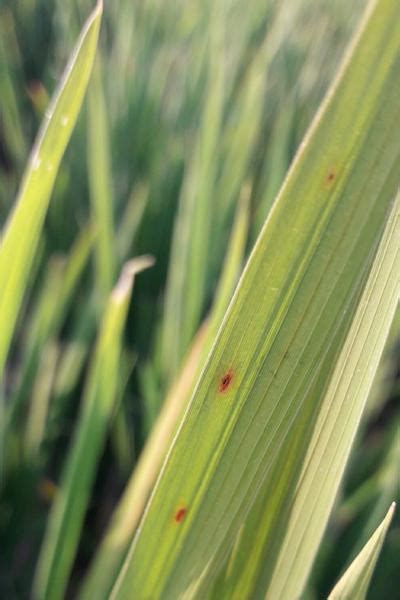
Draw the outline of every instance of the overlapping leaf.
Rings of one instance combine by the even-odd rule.
[[[343,575],[330,594],[328,600],[363,600],[366,596],[371,577],[381,549],[385,537],[393,516],[395,505],[393,504],[390,508],[381,524],[374,533]]]
[[[278,506],[283,506],[282,497],[296,489],[308,451],[314,426],[338,357],[349,334],[380,241],[393,206],[393,199],[399,182],[400,142],[394,127],[400,115],[398,97],[393,81],[400,73],[399,8],[395,0],[379,0],[370,4],[364,22],[340,73],[299,152],[253,252],[181,426],[175,438],[114,593],[113,598],[194,596],[206,578],[211,578],[227,554],[267,478],[271,477],[269,490]],[[269,513],[282,524],[291,511]]]
[[[147,256],[132,261],[125,266],[118,283],[111,294],[106,308],[85,390],[81,416],[67,461],[58,493],[50,517],[37,569],[35,588],[35,598],[62,598],[79,539],[82,524],[97,464],[117,394],[119,365],[121,354],[121,344],[134,276],[139,271],[153,264]]]

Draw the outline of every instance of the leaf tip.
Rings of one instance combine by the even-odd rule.
[[[118,302],[122,302],[130,292],[135,275],[144,270],[152,266],[155,262],[154,257],[147,255],[143,255],[127,262],[124,266],[119,279],[112,293],[114,301]]]

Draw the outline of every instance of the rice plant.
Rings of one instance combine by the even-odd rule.
[[[329,1],[160,0],[132,1],[4,0],[0,8],[0,219],[0,429],[0,596],[5,598],[160,599],[339,599],[396,597],[400,550],[395,503],[399,495],[398,336],[399,332],[400,142],[397,130],[400,104],[396,83],[400,73],[400,8],[396,0]]]

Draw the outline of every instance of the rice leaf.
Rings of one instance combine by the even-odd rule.
[[[286,479],[280,489],[269,488],[276,502],[299,482],[317,416],[329,407],[322,402],[358,309],[387,222],[393,228],[393,200],[399,181],[400,141],[394,127],[400,115],[397,93],[393,84],[400,70],[399,7],[395,0],[372,1],[339,74],[302,145],[252,253],[202,375],[176,435],[114,591],[112,598],[195,596],[203,580],[213,576],[223,555],[227,555],[264,482],[284,469]],[[393,273],[385,263],[386,283],[392,290],[382,328],[383,333],[398,300],[398,265],[396,256]],[[280,525],[285,522],[284,514],[277,512]]]
[[[26,287],[28,277],[35,253],[60,162],[74,127],[82,102],[95,55],[102,11],[102,4],[100,0],[85,25],[48,110],[39,132],[27,166],[14,209],[9,218],[2,236],[0,248],[0,322],[2,323],[0,337],[0,375],[3,372],[16,320]]]
[[[384,519],[361,551],[353,561],[335,586],[329,596],[327,600],[364,600],[367,593],[369,584],[385,538],[393,516],[395,508],[394,502],[389,509]]]
[[[152,264],[148,257],[141,257],[128,263],[124,268],[119,281],[110,296],[103,319],[91,367],[86,384],[81,414],[71,449],[68,455],[60,487],[53,505],[37,568],[34,589],[34,598],[50,599],[63,597],[76,550],[98,460],[103,446],[108,423],[113,409],[118,386],[119,366],[122,336],[128,309],[134,275]]]
[[[243,260],[248,230],[250,188],[245,186],[238,208],[219,284],[209,318],[198,331],[180,374],[169,392],[121,499],[114,513],[108,529],[96,555],[92,566],[82,588],[80,598],[88,600],[95,597],[99,599],[108,597],[122,565],[167,451],[170,442],[192,392],[196,376],[204,362],[232,295]]]

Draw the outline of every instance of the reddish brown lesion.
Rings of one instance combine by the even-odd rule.
[[[175,512],[174,517],[174,521],[177,523],[181,523],[185,517],[187,512],[187,508],[183,506],[182,506]]]
[[[224,374],[220,379],[218,387],[218,392],[222,393],[226,392],[231,386],[233,378],[233,373],[232,369],[231,369],[224,373]]]
[[[337,178],[337,169],[333,167],[331,167],[327,172],[325,176],[324,181],[326,187],[329,188],[333,185]]]

